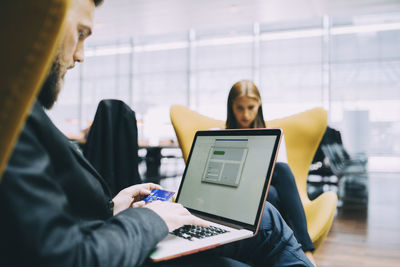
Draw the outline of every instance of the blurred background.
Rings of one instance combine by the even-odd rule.
[[[78,64],[76,68],[68,73],[65,86],[59,101],[50,114],[60,128],[68,135],[75,135],[91,124],[99,99],[114,98],[125,100],[137,114],[140,140],[153,143],[176,138],[169,120],[170,104],[184,104],[205,115],[224,120],[226,116],[226,102],[228,91],[233,83],[241,79],[252,79],[257,83],[263,97],[264,115],[267,120],[288,115],[320,105],[329,111],[329,125],[341,131],[344,144],[350,152],[356,153],[361,151],[368,153],[370,170],[400,170],[400,0],[268,0],[218,0],[114,0],[106,2],[97,10],[93,35],[87,42],[85,64]]]
[[[225,120],[227,95],[233,83],[242,79],[253,79],[261,91],[265,119],[269,120],[286,116],[316,107],[324,107],[328,112],[328,125],[340,132],[344,147],[351,158],[361,158],[366,169],[361,174],[349,175],[341,181],[355,181],[362,189],[362,205],[348,211],[339,208],[326,242],[315,254],[319,266],[400,266],[400,90],[400,0],[176,0],[105,0],[104,4],[97,9],[93,36],[88,39],[85,52],[85,64],[79,64],[67,74],[65,85],[58,102],[49,114],[65,134],[72,138],[79,138],[92,121],[100,99],[114,98],[124,100],[136,113],[140,148],[139,155],[144,159],[139,168],[143,177],[161,176],[167,188],[178,188],[184,166],[169,117],[169,107],[174,104],[181,104],[210,117]],[[331,190],[338,192],[338,181],[343,174],[330,172],[327,179],[310,180],[310,185],[322,182],[322,191]],[[164,144],[173,145],[168,149],[163,149]]]

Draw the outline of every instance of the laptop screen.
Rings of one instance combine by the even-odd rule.
[[[176,201],[190,210],[213,216],[220,219],[227,219],[231,222],[254,226],[264,204],[265,194],[270,181],[265,177],[270,177],[280,138],[281,131],[276,129],[255,129],[251,130],[237,130],[203,131],[197,132],[183,177]]]

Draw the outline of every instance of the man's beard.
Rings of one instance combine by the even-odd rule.
[[[39,95],[38,99],[43,106],[47,109],[51,109],[56,101],[57,99],[63,83],[63,79],[61,71],[61,68],[60,57],[57,55],[52,65],[49,73],[43,85]]]

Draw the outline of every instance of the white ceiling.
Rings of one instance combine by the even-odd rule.
[[[325,14],[330,15],[343,16],[400,11],[400,0],[106,0],[96,11],[95,25],[94,29],[95,33],[90,39],[89,44],[113,40],[124,39],[137,36],[184,32],[191,28],[198,29],[210,29],[252,24],[254,22],[266,23],[283,21],[298,20],[320,17]]]

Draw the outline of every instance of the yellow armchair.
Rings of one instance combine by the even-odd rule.
[[[6,38],[0,42],[0,57],[3,61],[0,65],[0,182],[2,174],[20,131],[29,112],[44,79],[51,64],[58,40],[60,36],[69,1],[65,0],[9,0],[4,3],[2,2],[0,13],[0,31]]]
[[[295,177],[298,190],[306,213],[309,234],[313,242],[316,249],[318,248],[328,233],[333,221],[337,203],[337,195],[333,192],[325,192],[313,201],[309,199],[307,194],[306,185],[309,167],[326,128],[327,124],[327,112],[321,108],[315,108],[291,116],[266,122],[269,128],[282,128],[284,133],[286,144],[288,163]],[[171,121],[176,133],[179,145],[182,151],[183,157],[186,163],[195,133],[199,130],[208,130],[212,128],[224,128],[225,122],[220,120],[216,120],[198,113],[184,106],[178,105],[173,105],[170,110]]]

